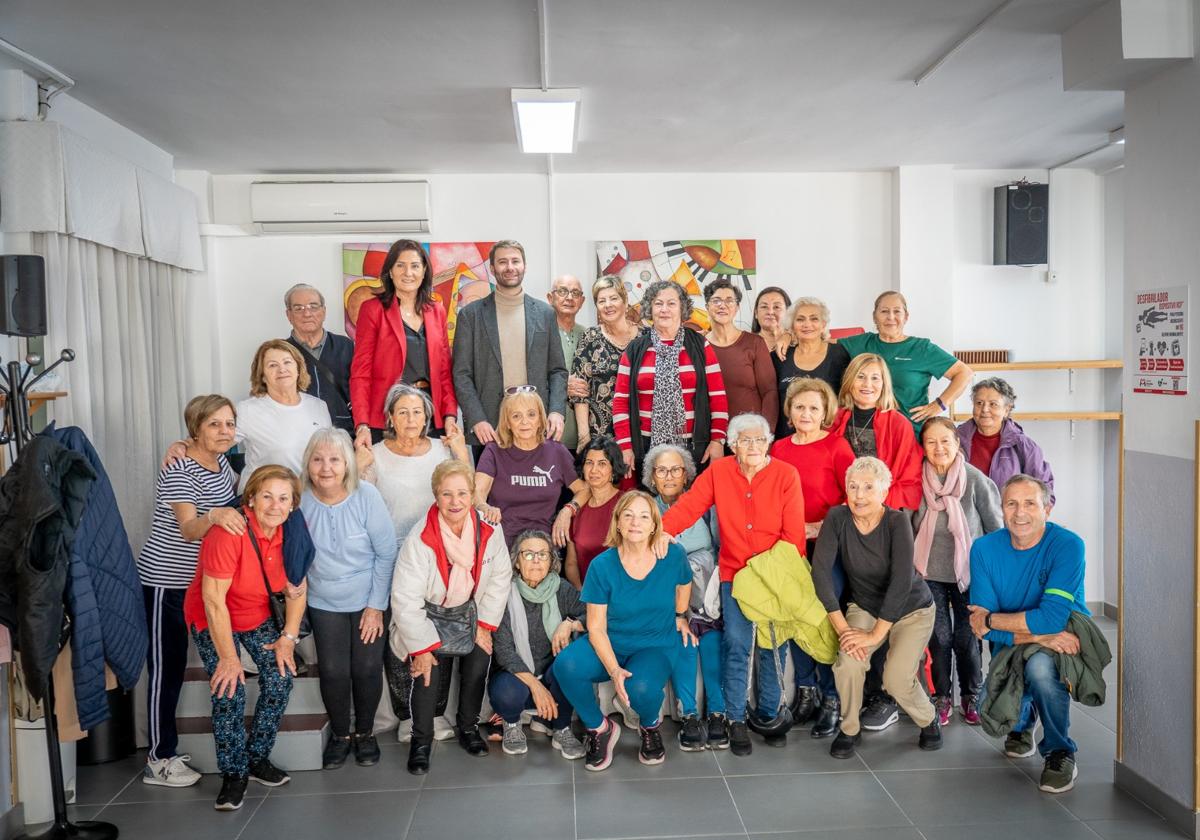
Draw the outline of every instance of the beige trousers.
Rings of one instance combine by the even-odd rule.
[[[883,688],[920,728],[929,725],[935,718],[934,707],[918,681],[920,661],[934,627],[935,605],[912,611],[893,624],[888,635],[889,647],[883,672]],[[869,647],[867,659],[861,661],[841,651],[833,667],[836,686],[840,697],[842,717],[841,731],[852,736],[859,733],[864,682],[870,667],[870,656],[879,646]],[[846,620],[851,627],[869,632],[877,622],[874,617],[851,602],[846,611]]]

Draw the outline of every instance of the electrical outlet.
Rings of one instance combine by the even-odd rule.
[[[1048,284],[1056,284],[1059,280],[1059,274],[1056,270],[1048,269],[1044,273],[1044,281]]]

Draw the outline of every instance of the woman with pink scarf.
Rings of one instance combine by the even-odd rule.
[[[1003,527],[999,494],[994,482],[964,459],[954,423],[944,417],[933,417],[923,424],[920,436],[925,455],[922,470],[922,501],[912,518],[915,532],[914,566],[925,579],[935,601],[935,624],[929,643],[935,692],[933,701],[942,727],[951,722],[954,696],[952,662],[957,668],[961,714],[968,725],[980,725],[976,701],[982,685],[981,645],[972,632],[969,619],[970,547],[974,539]]]
[[[500,624],[508,604],[512,567],[501,527],[489,525],[474,508],[475,476],[472,468],[459,460],[445,460],[434,468],[431,484],[435,501],[422,523],[413,528],[400,550],[392,580],[390,645],[397,658],[407,660],[414,681],[410,703],[413,723],[408,770],[417,776],[428,772],[439,683],[449,681],[456,657],[459,662],[460,683],[457,716],[458,743],[471,756],[482,756],[489,751],[477,728],[493,648],[492,635]],[[476,623],[473,648],[464,655],[452,657],[440,651],[444,643],[431,615],[468,612],[472,601]]]

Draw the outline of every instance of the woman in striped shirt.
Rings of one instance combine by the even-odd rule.
[[[728,415],[728,404],[719,364],[712,349],[699,334],[683,327],[683,322],[691,315],[692,303],[684,288],[670,280],[652,282],[642,297],[642,313],[650,312],[652,329],[631,341],[619,363],[613,402],[614,429],[627,469],[640,476],[644,455],[653,446],[666,443],[688,447],[701,469],[723,454]]]
[[[214,525],[239,536],[247,527],[238,507],[227,505],[236,495],[237,478],[224,455],[235,442],[236,413],[232,402],[219,394],[194,397],[185,408],[184,418],[189,437],[184,457],[167,464],[158,476],[151,532],[137,562],[144,595],[150,639],[148,662],[148,727],[150,744],[143,776],[144,784],[179,787],[195,784],[201,776],[184,762],[187,757],[178,755],[175,713],[187,663],[188,633],[183,614],[184,595],[195,574],[201,539]]]

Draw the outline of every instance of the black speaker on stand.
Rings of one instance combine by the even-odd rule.
[[[1048,259],[1048,184],[1038,184],[1023,181],[994,188],[994,265],[1019,265],[1026,266],[1046,264]]]
[[[47,320],[44,257],[32,255],[0,255],[0,332],[9,335],[27,337],[45,336],[47,332]]]

